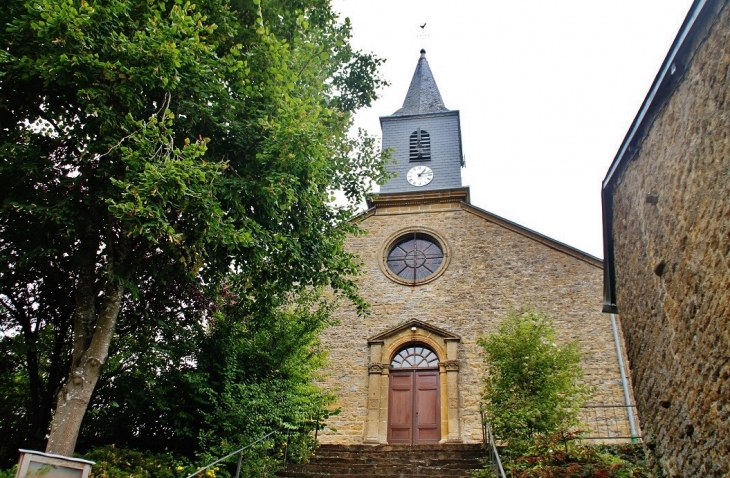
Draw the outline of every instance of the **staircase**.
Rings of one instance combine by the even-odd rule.
[[[469,470],[481,469],[485,453],[480,444],[455,444],[451,445],[382,445],[378,446],[358,445],[321,445],[308,464],[289,464],[286,470],[276,473],[280,477],[298,478],[313,477],[332,477],[347,478],[363,476],[370,476],[380,478],[441,477],[470,477]]]

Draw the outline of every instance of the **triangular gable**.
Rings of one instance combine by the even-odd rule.
[[[603,261],[599,258],[556,240],[525,227],[496,215],[466,202],[462,202],[461,206],[464,211],[471,213],[511,231],[532,239],[553,249],[564,253],[599,268],[603,269]]]
[[[426,331],[439,336],[445,340],[453,340],[460,341],[461,337],[457,335],[417,319],[410,319],[410,320],[389,329],[368,339],[368,344],[381,342],[390,337],[398,334],[407,329],[410,329],[415,326]]]
[[[355,222],[361,222],[377,213],[378,208],[397,207],[409,207],[421,205],[431,205],[451,203],[459,203],[462,210],[475,215],[492,223],[528,238],[594,266],[603,269],[603,260],[580,250],[497,215],[473,205],[469,201],[469,187],[419,192],[388,193],[376,195],[368,199],[368,209],[351,220]]]

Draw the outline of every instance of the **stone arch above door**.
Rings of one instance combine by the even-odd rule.
[[[365,443],[387,443],[388,399],[390,364],[391,360],[401,349],[409,344],[423,344],[430,348],[439,358],[439,369],[441,402],[441,442],[461,442],[459,422],[459,398],[458,393],[459,373],[458,350],[459,336],[440,328],[416,319],[412,319],[378,334],[368,339],[370,362],[368,368],[368,391],[367,414],[365,430]]]

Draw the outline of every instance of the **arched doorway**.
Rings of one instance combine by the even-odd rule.
[[[390,376],[393,372],[406,371],[408,368],[392,366],[391,362],[402,351],[412,346],[422,346],[435,353],[438,358],[439,388],[440,443],[461,443],[459,385],[459,349],[460,337],[448,331],[417,319],[410,319],[368,338],[369,355],[370,359],[368,367],[367,412],[364,434],[364,443],[373,444],[385,444],[389,442],[390,392]],[[424,367],[420,370],[432,372],[436,370]]]
[[[396,444],[428,444],[439,443],[441,436],[439,361],[433,350],[420,344],[411,344],[399,350],[390,362],[388,409],[388,442]]]

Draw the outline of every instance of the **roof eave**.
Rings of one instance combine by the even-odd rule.
[[[684,72],[704,34],[708,32],[711,20],[728,0],[695,0],[669,50],[641,106],[619,148],[602,183],[602,200],[604,259],[604,290],[603,311],[609,313],[617,313],[613,233],[613,207],[612,194],[616,179],[625,168],[627,163],[639,152],[640,144],[656,117],[668,100],[683,77]]]

